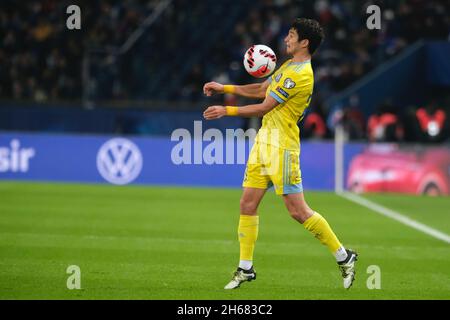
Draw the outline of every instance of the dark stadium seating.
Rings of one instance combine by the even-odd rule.
[[[133,0],[123,1],[109,1],[103,0],[81,1],[82,30],[68,30],[65,26],[67,16],[66,7],[73,3],[67,0],[23,1],[3,0],[1,4],[0,21],[0,99],[17,103],[24,102],[38,104],[64,104],[69,103],[93,107],[102,105],[141,106],[160,109],[162,105],[173,111],[190,109],[199,112],[209,103],[223,103],[222,97],[207,99],[202,94],[202,83],[211,80],[233,83],[246,83],[254,81],[242,67],[242,55],[251,44],[262,43],[274,48],[280,63],[285,59],[283,39],[293,19],[300,16],[318,19],[325,29],[326,39],[314,58],[316,85],[311,109],[321,109],[326,118],[330,112],[330,105],[323,103],[349,86],[420,39],[433,40],[447,40],[449,36],[449,20],[446,13],[450,11],[450,3],[436,0],[373,1],[382,7],[382,30],[367,30],[366,25],[365,3],[356,1],[303,1],[299,3],[293,0],[242,1],[228,0],[206,1],[173,0],[170,5],[156,21],[146,29],[130,49],[118,55],[121,46],[154,10],[160,1]],[[371,106],[366,113],[370,113],[377,106]]]

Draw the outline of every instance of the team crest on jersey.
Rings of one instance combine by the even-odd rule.
[[[296,85],[296,84],[292,79],[288,78],[284,81],[283,87],[287,89],[291,89],[295,87]]]
[[[275,81],[278,82],[279,82],[282,76],[282,73],[278,74],[275,78]]]

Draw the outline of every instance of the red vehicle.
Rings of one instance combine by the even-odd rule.
[[[373,145],[352,160],[348,174],[347,184],[347,188],[352,191],[360,193],[367,192],[381,192],[404,193],[422,195],[450,195],[450,149],[442,147],[416,148],[412,147],[402,148],[397,145],[384,145]]]

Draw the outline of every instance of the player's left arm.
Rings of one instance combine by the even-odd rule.
[[[224,116],[234,116],[249,117],[256,116],[261,117],[263,116],[277,106],[280,103],[271,96],[267,96],[262,103],[243,106],[242,107],[228,106],[211,106],[206,109],[203,115],[206,120],[211,120],[218,119]]]

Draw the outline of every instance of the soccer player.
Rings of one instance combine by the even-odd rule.
[[[299,128],[297,124],[303,117],[304,111],[309,105],[312,95],[314,82],[311,57],[322,42],[324,35],[323,30],[318,22],[314,20],[299,18],[292,25],[285,39],[287,54],[291,56],[269,79],[262,83],[239,86],[235,85],[224,85],[214,82],[205,83],[203,90],[206,97],[218,93],[229,93],[251,98],[265,99],[261,103],[239,107],[233,106],[209,106],[203,114],[206,120],[218,119],[224,116],[240,116],[244,117],[263,116],[262,126],[257,135],[247,163],[243,184],[243,192],[240,202],[240,219],[238,229],[238,236],[240,244],[240,260],[239,265],[231,281],[226,285],[224,289],[236,289],[244,282],[256,280],[256,273],[253,267],[253,253],[258,234],[259,219],[257,209],[267,189],[273,185],[277,195],[281,196],[291,216],[300,223],[322,243],[327,246],[336,259],[342,275],[344,288],[348,289],[352,285],[355,275],[356,252],[345,248],[338,239],[324,217],[310,208],[304,199],[299,161],[300,147]]]

